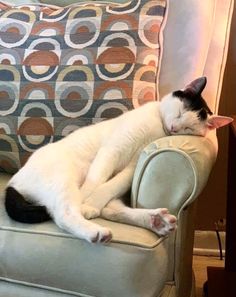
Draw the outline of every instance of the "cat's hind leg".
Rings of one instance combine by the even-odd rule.
[[[71,233],[77,237],[81,239],[85,239],[89,242],[98,243],[102,243],[110,241],[112,237],[112,234],[109,228],[103,227],[99,225],[85,219],[81,213],[81,206],[80,202],[81,198],[79,198],[81,195],[80,191],[77,187],[71,188],[66,191],[61,195],[57,204],[55,208],[51,212],[53,216],[55,223],[61,228]]]
[[[88,219],[94,218],[99,216],[102,209],[113,199],[120,197],[126,193],[130,189],[135,168],[135,162],[131,160],[130,164],[112,178],[106,182],[98,186],[94,192],[87,198],[83,202],[81,206],[83,215]]]
[[[161,236],[164,236],[171,232],[175,230],[177,226],[177,221],[176,217],[170,214],[166,208],[148,209],[132,208],[125,206],[121,200],[116,199],[109,202],[107,206],[102,210],[101,214],[103,218],[110,220],[128,224],[137,226],[145,228],[150,230]]]
[[[97,187],[106,182],[110,179],[113,174],[115,169],[117,168],[117,164],[119,163],[119,155],[115,150],[106,148],[107,147],[103,147],[101,148],[100,148],[90,166],[85,180],[84,183],[81,188],[81,192],[82,192],[85,199],[89,197],[96,189]]]
[[[56,222],[58,226],[67,231],[71,233],[77,237],[81,239],[84,239],[92,243],[104,243],[109,242],[112,238],[112,234],[110,230],[110,229],[100,226],[85,219],[82,215],[78,214],[74,215],[73,214],[69,214],[65,213],[63,213],[63,219],[61,216],[59,220],[55,219]]]

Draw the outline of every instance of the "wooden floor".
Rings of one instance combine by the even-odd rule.
[[[207,266],[216,266],[223,267],[224,265],[224,261],[219,259],[219,257],[212,257],[198,256],[194,256],[193,259],[193,267],[195,275],[196,281],[196,297],[202,297],[203,295],[203,285],[207,279]]]

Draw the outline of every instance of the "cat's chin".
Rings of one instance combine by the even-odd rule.
[[[168,136],[172,135],[170,131],[165,125],[163,122],[163,129],[166,135]]]

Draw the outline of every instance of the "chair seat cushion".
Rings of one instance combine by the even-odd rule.
[[[29,286],[43,287],[49,290],[78,295],[83,294],[90,296],[107,296],[120,297],[125,291],[129,297],[144,296],[157,296],[164,286],[167,272],[167,238],[160,238],[152,232],[141,228],[112,222],[96,218],[97,223],[112,229],[113,239],[111,243],[105,245],[91,244],[76,238],[60,229],[52,222],[33,225],[17,223],[11,220],[7,215],[4,208],[4,188],[9,178],[9,175],[0,174],[0,236],[1,240],[0,249],[1,264],[0,269],[0,280],[11,281]]]

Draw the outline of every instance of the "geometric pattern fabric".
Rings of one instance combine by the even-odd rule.
[[[167,0],[134,0],[124,4],[112,4],[95,2],[72,5],[64,8],[52,6],[33,5],[9,6],[0,2],[0,170],[13,173],[17,171],[34,151],[41,146],[58,140],[80,127],[113,117],[145,103],[158,99],[158,77],[162,47],[160,40],[166,11]]]

